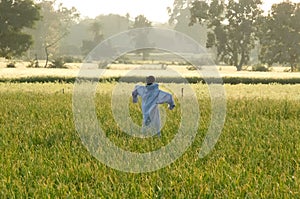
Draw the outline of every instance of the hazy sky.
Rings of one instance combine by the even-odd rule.
[[[64,6],[69,7],[75,6],[80,13],[82,17],[86,16],[92,18],[93,18],[101,14],[105,15],[110,13],[117,14],[124,16],[128,13],[132,19],[138,15],[142,14],[149,20],[153,22],[167,22],[169,18],[166,7],[172,7],[174,0],[57,0],[63,3]],[[270,9],[272,4],[281,2],[284,0],[264,0],[263,9],[268,10]],[[292,0],[292,2],[300,2],[300,0]]]

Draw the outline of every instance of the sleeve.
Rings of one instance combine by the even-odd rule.
[[[169,105],[169,109],[172,110],[175,106],[175,104],[173,98],[171,94],[163,91],[160,91],[159,95],[158,96],[157,104],[161,104],[166,103]]]
[[[132,97],[133,103],[137,103],[138,101],[138,96],[142,94],[139,93],[139,90],[140,86],[138,85],[137,84],[132,92]]]

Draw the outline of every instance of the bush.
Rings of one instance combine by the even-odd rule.
[[[38,60],[30,60],[30,63],[25,67],[30,68],[39,68],[39,64]]]
[[[65,66],[65,62],[63,58],[61,57],[57,57],[59,58],[55,58],[52,62],[51,60],[51,64],[48,66],[51,68],[68,68]]]
[[[288,68],[284,69],[283,73],[284,72],[291,72],[291,68]]]
[[[191,66],[187,66],[186,69],[191,71],[195,70],[199,70],[197,69],[201,70],[201,66],[197,66],[197,67],[193,65],[189,65]]]
[[[257,64],[252,66],[252,71],[265,72],[269,71],[269,68],[266,66],[262,64]]]
[[[15,63],[16,62],[11,62],[6,65],[8,69],[9,68],[16,68]]]

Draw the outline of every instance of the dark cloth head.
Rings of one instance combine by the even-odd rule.
[[[155,81],[155,77],[153,76],[150,76],[146,77],[146,84],[149,85],[153,84]]]

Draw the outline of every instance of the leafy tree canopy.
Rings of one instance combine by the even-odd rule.
[[[94,20],[89,26],[89,30],[93,35],[93,40],[84,40],[82,41],[82,45],[81,50],[84,55],[88,55],[89,52],[94,48],[102,41],[104,40],[104,37],[102,33],[102,25],[100,21]]]
[[[260,60],[264,63],[271,65],[274,63],[289,64],[291,68],[291,71],[294,71],[297,64],[300,60],[300,3],[282,2],[283,3],[273,5],[271,11],[268,16],[262,19],[261,24],[261,31],[259,36],[260,40],[261,47],[260,56]]]
[[[141,34],[133,35],[132,34],[133,39],[132,39],[135,44],[135,45],[138,50],[135,51],[137,55],[138,54],[142,53],[142,56],[143,60],[146,60],[149,56],[151,50],[149,49],[139,49],[144,46],[149,44],[148,35],[148,31],[146,30],[138,32]],[[140,15],[136,17],[133,26],[132,24],[132,29],[137,28],[141,28],[152,27],[152,22],[150,22],[144,15]]]
[[[60,53],[60,43],[65,36],[69,34],[69,31],[72,25],[76,23],[79,18],[79,14],[74,7],[69,9],[63,6],[63,4],[58,4],[57,6],[56,0],[41,0],[38,4],[40,8],[41,18],[36,25],[36,29],[32,30],[27,30],[27,32],[33,36],[34,44],[31,49],[31,53],[36,54],[40,58],[45,58],[49,55],[55,56]],[[47,51],[45,54],[45,49]]]
[[[33,28],[35,21],[39,20],[40,18],[39,8],[33,1],[29,0],[0,0],[0,39],[1,37],[0,44],[0,56],[7,57],[19,56],[26,52],[33,42],[31,36],[22,32],[23,28]]]
[[[229,0],[226,2],[221,0],[201,1],[197,1],[192,2],[192,7],[190,8],[191,14],[191,21],[190,25],[197,23],[206,24],[209,30],[207,36],[207,42],[206,47],[210,48],[215,47],[217,51],[217,56],[219,60],[231,65],[236,66],[237,70],[241,70],[243,65],[249,61],[249,56],[250,52],[254,47],[255,36],[257,31],[257,22],[263,11],[260,8],[261,0]]]

